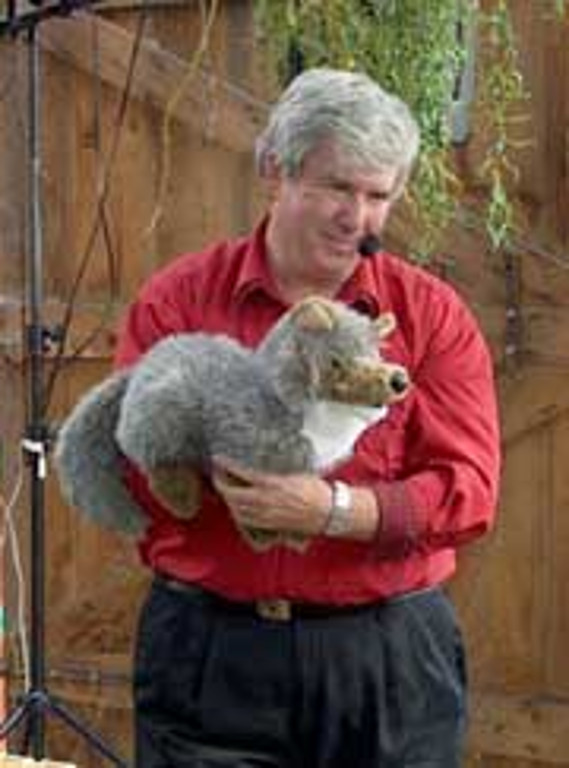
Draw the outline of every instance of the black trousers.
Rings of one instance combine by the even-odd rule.
[[[439,588],[348,613],[294,619],[289,622],[265,620],[245,610],[233,610],[218,602],[155,582],[142,610],[137,643],[134,680],[136,751],[136,768],[270,768],[458,768],[465,725],[465,672],[463,647],[453,608]]]

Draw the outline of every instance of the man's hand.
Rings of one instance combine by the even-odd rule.
[[[224,457],[215,457],[213,481],[217,490],[223,497],[239,527],[310,536],[321,534],[328,516],[331,504],[331,489],[329,484],[316,475],[306,474],[282,475],[261,472],[246,468]]]
[[[213,483],[223,497],[237,525],[242,528],[258,529],[310,537],[322,534],[329,516],[332,503],[332,492],[330,484],[317,475],[311,474],[280,475],[252,470],[224,457],[216,457],[214,461]],[[366,541],[374,536],[379,520],[379,510],[373,492],[364,488],[353,488],[354,505],[350,529],[344,538]]]

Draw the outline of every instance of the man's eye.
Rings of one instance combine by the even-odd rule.
[[[330,193],[338,195],[347,196],[352,193],[351,187],[347,184],[343,182],[337,181],[328,181],[324,186]]]
[[[384,202],[390,199],[390,192],[378,192],[370,193],[369,197],[371,201],[376,202]]]

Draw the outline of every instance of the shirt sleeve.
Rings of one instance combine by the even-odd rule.
[[[188,330],[188,323],[176,301],[171,295],[173,289],[169,292],[158,288],[155,280],[150,280],[127,310],[120,326],[114,360],[116,368],[133,364],[143,354],[161,339],[171,334]]]
[[[498,417],[492,361],[486,344],[470,311],[456,297],[434,308],[430,332],[422,358],[414,375],[414,383],[404,441],[403,469],[394,481],[379,481],[373,486],[381,513],[381,521],[376,538],[377,551],[381,557],[401,557],[414,550],[426,552],[459,546],[485,533],[491,526],[495,512],[500,471],[500,447]]]

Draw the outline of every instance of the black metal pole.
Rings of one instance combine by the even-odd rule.
[[[44,423],[43,380],[44,332],[40,310],[43,305],[43,257],[41,192],[40,63],[37,25],[31,25],[27,31],[28,59],[28,107],[29,113],[28,136],[29,171],[29,228],[28,256],[29,314],[28,338],[29,350],[29,410],[30,422],[28,430],[29,461],[31,470],[31,582],[30,615],[31,629],[30,682],[33,691],[43,690],[45,681],[44,592],[45,586],[44,513],[46,452],[46,428]],[[45,720],[42,708],[33,706],[31,711],[30,734],[33,757],[38,760],[45,756]]]

